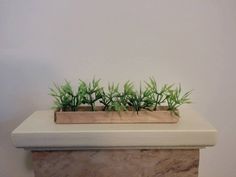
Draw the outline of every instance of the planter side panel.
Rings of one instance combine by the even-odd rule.
[[[119,112],[107,112],[103,111],[89,112],[85,112],[79,111],[77,112],[55,112],[55,122],[59,124],[69,124],[78,123],[82,124],[91,123],[177,123],[179,119],[179,117],[168,111],[141,111],[137,114],[136,112],[130,111],[126,111],[118,113]]]

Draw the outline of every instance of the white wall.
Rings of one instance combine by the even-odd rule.
[[[181,0],[177,1],[163,0],[113,0],[45,1],[8,1],[0,0],[0,7],[0,139],[0,177],[33,177],[30,154],[22,149],[15,149],[12,145],[10,139],[10,133],[15,127],[35,110],[48,109],[51,104],[51,99],[48,95],[48,88],[52,85],[52,81],[59,82],[66,78],[75,83],[78,78],[88,80],[95,76],[102,79],[106,82],[111,81],[121,81],[129,79],[138,82],[146,79],[150,76],[154,76],[164,83],[181,83],[186,90],[194,89],[192,98],[194,102],[193,107],[202,114],[214,125],[218,128],[220,134],[218,143],[216,147],[201,150],[200,171],[200,177],[235,177],[236,171],[236,157],[235,153],[236,145],[235,136],[236,132],[235,125],[236,85],[235,72],[236,60],[236,0]]]

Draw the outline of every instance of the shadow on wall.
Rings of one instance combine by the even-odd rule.
[[[18,149],[14,147],[11,141],[10,136],[11,130],[15,128],[18,124],[16,124],[17,120],[12,119],[8,121],[4,121],[0,126],[1,132],[0,138],[1,140],[0,149],[0,154],[1,158],[0,163],[0,176],[9,177],[13,177],[11,176],[18,177],[23,177],[21,176],[28,177],[33,177],[33,167],[31,157],[31,152],[22,149]]]
[[[12,144],[10,135],[13,129],[14,129],[29,115],[36,110],[49,108],[49,104],[48,88],[51,83],[51,80],[55,79],[56,74],[53,71],[49,64],[43,63],[40,59],[36,60],[28,60],[24,59],[12,60],[14,59],[2,60],[1,58],[0,65],[0,84],[1,82],[0,91],[0,137],[1,141],[0,146],[0,153],[1,159],[4,159],[4,162],[0,160],[0,176],[8,177],[12,176],[20,176],[25,175],[28,171],[32,176],[32,167],[29,152],[26,152],[21,149],[16,149]],[[10,165],[13,168],[9,168]],[[12,171],[9,169],[15,169]]]

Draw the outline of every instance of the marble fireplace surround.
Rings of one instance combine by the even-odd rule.
[[[197,177],[198,173],[199,157],[199,149],[192,150],[190,149],[180,150],[182,149],[177,150],[173,149],[169,150],[164,149],[160,150],[154,149],[141,149],[143,150],[135,149],[123,149],[121,150],[117,149],[103,150],[105,149],[95,150],[64,151],[33,151],[32,154],[33,163],[36,177]]]
[[[53,118],[53,111],[46,110],[44,111],[37,111],[30,116],[15,129],[12,133],[12,140],[14,145],[18,148],[23,148],[32,152],[32,159],[34,167],[35,177],[119,177],[117,176],[129,177],[197,177],[198,173],[199,157],[200,149],[210,146],[215,146],[217,137],[217,130],[210,124],[190,108],[181,109],[181,120],[176,124],[87,124],[59,125],[54,123]]]

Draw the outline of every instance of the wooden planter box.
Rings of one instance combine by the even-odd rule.
[[[54,115],[55,121],[58,124],[99,124],[97,123],[106,124],[119,124],[126,123],[124,124],[135,123],[177,123],[179,119],[179,117],[174,114],[166,109],[166,107],[160,107],[160,110],[156,111],[148,111],[144,110],[139,112],[138,114],[134,111],[123,111],[119,112],[111,111],[102,111],[102,107],[96,107],[96,111],[92,111],[88,110],[91,108],[83,106],[85,107],[81,107],[79,111],[73,112],[68,112],[56,111]]]

